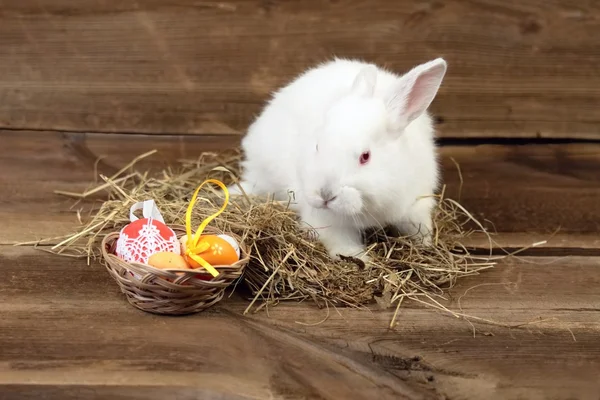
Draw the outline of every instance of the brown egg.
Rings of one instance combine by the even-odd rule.
[[[156,268],[161,269],[190,269],[190,267],[182,255],[171,252],[158,252],[150,256],[148,260],[148,264]]]

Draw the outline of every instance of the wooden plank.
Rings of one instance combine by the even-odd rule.
[[[461,193],[461,203],[482,221],[487,218],[494,223],[485,225],[498,231],[494,238],[500,246],[512,248],[519,247],[551,238],[547,246],[558,248],[583,249],[595,249],[599,247],[597,233],[600,228],[600,208],[597,201],[600,191],[600,145],[539,145],[531,146],[489,145],[473,147],[451,146],[441,148],[444,181],[448,186],[448,194],[454,198],[459,198],[460,180],[454,161],[459,164],[464,180]],[[77,226],[76,207],[72,209],[73,201],[53,194],[53,190],[82,191],[95,180],[94,165],[100,159],[97,170],[109,175],[121,168],[138,155],[157,148],[158,154],[140,163],[140,168],[155,170],[181,159],[195,159],[202,151],[227,149],[237,145],[239,139],[234,136],[219,136],[209,137],[193,136],[102,134],[0,131],[0,142],[4,151],[0,152],[0,184],[4,190],[0,206],[0,219],[13,228],[0,231],[0,244],[45,238],[69,233]],[[470,244],[482,247],[489,246],[483,237],[474,237]],[[559,228],[558,235],[551,237],[552,232]]]
[[[75,200],[54,194],[55,190],[82,192],[99,180],[96,171],[110,176],[141,154],[157,148],[158,153],[149,160],[142,160],[138,166],[144,170],[157,171],[181,158],[194,159],[203,151],[214,151],[230,148],[237,139],[226,136],[176,137],[158,135],[150,137],[142,135],[97,135],[48,132],[22,132],[0,131],[0,142],[3,150],[0,154],[0,184],[4,191],[0,203],[0,218],[13,229],[0,233],[0,243],[11,243],[30,240],[35,240],[67,234],[76,229],[78,222],[76,213],[80,206],[73,207]]]
[[[49,255],[32,249],[0,246],[0,266],[8,278],[0,286],[0,300],[3,318],[0,322],[0,385],[48,385],[57,388],[59,394],[72,389],[72,385],[111,386],[157,386],[173,387],[173,395],[190,393],[190,388],[203,391],[213,398],[319,398],[326,399],[349,398],[427,398],[423,389],[410,387],[399,380],[377,376],[377,370],[366,366],[350,368],[351,361],[332,356],[329,351],[292,338],[270,338],[218,309],[211,309],[197,316],[177,318],[157,316],[141,312],[128,305],[106,272],[98,265],[87,267],[83,262]]]
[[[596,145],[560,144],[537,146],[533,145],[517,146],[486,145],[473,147],[469,146],[450,146],[442,149],[444,179],[450,187],[448,193],[453,198],[460,198],[462,204],[482,221],[487,220],[493,222],[485,224],[490,228],[494,225],[499,232],[518,232],[537,233],[536,238],[544,238],[559,228],[561,233],[596,234],[600,229],[600,207],[596,191],[600,186],[600,148]],[[453,161],[459,164],[464,182],[461,191],[457,179],[458,173]]]
[[[449,62],[449,73],[432,110],[439,118],[442,137],[565,137],[598,138],[600,80],[599,21],[592,17],[600,12],[600,4],[595,1],[440,0],[427,3],[422,2],[374,0],[367,3],[356,0],[322,2],[317,0],[291,1],[230,0],[226,2],[109,0],[101,2],[91,0],[43,2],[4,0],[0,14],[0,127],[18,129],[117,132],[203,134],[241,134],[274,90],[305,69],[334,55],[367,59],[401,72],[421,62],[443,55]]]
[[[499,266],[476,276],[462,279],[459,287],[451,291],[447,306],[456,308],[462,306],[465,310],[488,311],[499,310],[503,312],[522,310],[534,314],[540,311],[576,311],[581,310],[600,311],[600,294],[596,289],[600,283],[600,275],[596,273],[600,264],[600,257],[561,256],[557,257],[526,257],[503,260]],[[77,308],[80,303],[92,302],[91,306],[101,306],[108,313],[130,308],[118,296],[119,291],[105,270],[95,263],[89,267],[84,260],[73,260],[28,247],[18,247],[3,245],[0,249],[3,271],[13,277],[14,282],[4,282],[0,295],[8,301],[0,303],[0,309],[15,312],[27,309],[34,303],[37,311],[53,313],[64,308]],[[465,289],[485,282],[481,288],[473,288],[458,302]],[[36,270],[37,261],[43,261],[44,268]],[[81,286],[82,290],[72,290],[71,286]]]
[[[425,311],[411,302],[406,303],[400,312],[397,325],[392,332],[379,328],[390,320],[391,312],[339,309],[321,312],[319,317],[297,305],[286,303],[270,309],[269,316],[259,315],[254,318],[275,325],[279,328],[303,332],[315,339],[344,349],[343,354],[373,354],[381,356],[381,364],[388,365],[417,356],[423,361],[411,364],[416,371],[396,371],[402,376],[428,378],[422,371],[423,363],[432,369],[437,387],[449,398],[547,399],[594,398],[600,389],[600,348],[596,339],[600,328],[600,297],[595,289],[598,284],[597,269],[600,265],[599,258],[551,257],[508,261],[480,275],[460,280],[441,303],[452,311],[510,326],[511,328],[473,321],[473,325],[444,313]],[[234,310],[241,311],[242,305],[235,304]],[[328,314],[330,318],[318,325]]]
[[[403,398],[438,398],[543,399],[592,398],[600,389],[600,344],[597,339],[600,330],[599,257],[528,258],[506,262],[480,275],[461,280],[442,304],[453,310],[510,325],[529,324],[510,328],[463,321],[408,301],[400,311],[398,325],[392,330],[387,329],[393,310],[363,309],[318,309],[310,303],[286,303],[257,314],[241,315],[248,302],[236,296],[201,314],[178,318],[155,316],[137,311],[126,303],[108,274],[98,265],[86,266],[78,260],[60,258],[28,248],[0,247],[0,267],[10,279],[0,280],[0,388],[16,393],[37,393],[40,384],[52,390],[50,398],[73,397],[74,392],[86,398],[112,393],[128,398],[134,387],[159,386],[159,390],[173,390],[174,395],[189,396],[193,388],[209,398],[343,398]]]
[[[194,388],[182,387],[176,384],[171,386],[167,385],[151,385],[143,386],[95,385],[91,384],[79,385],[44,385],[40,384],[30,385],[20,385],[9,384],[0,386],[0,399],[35,400],[39,399],[52,400],[90,400],[95,399],[100,400],[104,399],[119,400],[136,400],[141,398],[149,400],[160,400],[174,398],[178,400],[197,400],[201,399],[212,400],[241,400],[252,399],[252,397],[243,396],[232,394],[222,394],[200,388]]]
[[[551,234],[532,232],[499,232],[489,236],[485,234],[476,233],[465,239],[463,244],[473,251],[483,254],[489,254],[490,248],[490,237],[494,241],[491,248],[493,254],[499,255],[503,255],[518,251],[520,255],[534,256],[538,255],[555,256],[565,255],[600,256],[600,239],[597,234],[591,233],[584,234],[568,233],[563,233]],[[538,243],[546,241],[543,245]],[[535,245],[535,247],[528,247]]]

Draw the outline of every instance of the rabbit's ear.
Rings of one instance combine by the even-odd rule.
[[[373,65],[368,65],[370,66],[363,67],[356,77],[353,83],[352,88],[352,92],[365,97],[371,97],[373,96],[377,79],[377,68]]]
[[[387,98],[387,107],[392,119],[399,127],[403,127],[407,125],[416,118],[423,114],[430,105],[437,93],[447,70],[447,64],[444,59],[439,58],[417,66],[401,77],[392,88]]]

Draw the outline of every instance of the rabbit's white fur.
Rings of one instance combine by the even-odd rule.
[[[291,191],[293,209],[298,212],[302,221],[314,229],[332,257],[355,256],[365,259],[362,231],[366,228],[394,225],[402,232],[431,243],[432,211],[435,201],[432,196],[438,188],[439,175],[433,125],[426,110],[435,96],[446,72],[446,62],[440,58],[418,66],[402,76],[358,60],[335,59],[310,69],[274,94],[262,113],[251,125],[242,142],[243,153],[241,185],[246,193],[256,195],[273,194],[277,199],[288,200]],[[359,160],[364,152],[369,152],[368,161],[363,165]],[[229,188],[232,194],[239,194],[239,189],[234,185]]]

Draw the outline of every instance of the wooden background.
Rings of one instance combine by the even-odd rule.
[[[3,0],[0,4],[0,128],[14,129],[107,132],[205,134],[241,134],[271,92],[308,66],[334,55],[368,59],[402,72],[417,64],[442,55],[449,61],[448,75],[431,110],[437,113],[441,137],[599,138],[600,58],[600,2],[593,0],[435,0],[413,1],[370,0],[242,0],[220,1],[178,0]]]
[[[0,0],[0,307],[0,400],[9,399],[385,399],[459,399],[598,400],[600,385],[600,0],[571,0],[239,0],[225,1],[175,0]],[[447,77],[431,109],[437,118],[443,175],[450,196],[457,197],[461,183],[454,164],[460,164],[464,181],[461,204],[498,231],[496,254],[548,239],[546,243],[503,262],[487,273],[461,280],[447,293],[446,308],[506,325],[470,322],[406,301],[394,329],[387,329],[393,310],[338,310],[319,310],[311,303],[287,303],[257,314],[241,315],[249,302],[235,294],[204,314],[180,318],[166,318],[142,313],[129,306],[100,264],[49,256],[42,248],[14,247],[14,243],[68,234],[77,228],[76,207],[53,190],[83,191],[97,178],[95,171],[110,175],[146,150],[157,149],[159,153],[139,166],[155,170],[206,151],[235,147],[249,122],[274,90],[307,67],[334,55],[365,58],[401,72],[416,64],[442,55],[450,62]],[[468,245],[483,253],[487,242],[475,238]]]

